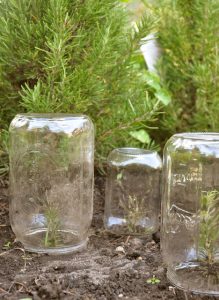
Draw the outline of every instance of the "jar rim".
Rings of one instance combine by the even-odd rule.
[[[87,116],[83,114],[79,114],[63,113],[20,113],[16,115],[16,117],[20,117],[42,119],[49,119],[66,118],[86,118]]]
[[[157,154],[157,152],[155,151],[145,149],[141,148],[129,147],[121,147],[123,148],[118,148],[113,150],[123,154],[136,156],[137,155],[144,155]]]
[[[180,133],[174,134],[174,137],[186,139],[202,140],[215,141],[219,141],[219,133],[217,132],[183,132],[185,133]]]

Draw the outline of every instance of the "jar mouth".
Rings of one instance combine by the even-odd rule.
[[[73,118],[74,119],[86,117],[86,116],[82,114],[78,114],[62,113],[21,113],[16,116],[20,117],[24,117],[28,119],[48,119],[52,120],[59,119]]]
[[[125,147],[121,148],[114,149],[120,153],[128,155],[135,155],[133,156],[140,155],[147,155],[157,153],[154,151],[138,148],[130,147]]]
[[[174,135],[174,137],[179,137],[185,139],[203,140],[214,141],[219,141],[219,133],[215,132],[188,132],[186,133],[179,133]]]

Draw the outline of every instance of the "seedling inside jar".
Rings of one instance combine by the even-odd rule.
[[[45,215],[47,223],[47,229],[45,237],[44,243],[46,247],[56,247],[59,242],[60,239],[59,235],[59,231],[60,223],[58,217],[56,208],[50,207],[46,210]]]
[[[219,237],[219,191],[215,190],[206,192],[202,190],[200,201],[200,212],[199,243],[199,247],[201,251],[201,259],[205,262],[210,266],[214,264],[215,260],[215,257],[218,245]]]
[[[128,229],[133,233],[137,231],[137,226],[142,218],[144,218],[145,214],[145,207],[144,200],[142,199],[140,200],[135,196],[128,195],[128,199],[122,200],[120,200],[120,206],[123,208],[125,216],[127,223]]]
[[[217,252],[219,239],[219,191],[215,190],[211,191],[202,191],[200,200],[199,225],[199,239],[198,243],[199,249],[199,258],[201,270],[207,281],[209,286],[214,285],[219,285],[219,269],[218,258],[216,259]]]
[[[49,199],[47,191],[46,192],[44,201],[40,199],[38,199],[39,203],[43,206],[45,220],[46,234],[45,232],[44,245],[46,247],[56,247],[60,242],[60,222],[58,214],[58,208],[56,208],[55,204]]]
[[[119,170],[119,171],[116,177],[117,183],[119,187],[120,191],[121,199],[120,197],[119,205],[123,210],[124,214],[124,218],[125,218],[128,230],[131,233],[137,233],[138,231],[138,227],[140,224],[141,220],[145,218],[145,213],[146,215],[145,208],[145,201],[143,198],[139,199],[140,198],[135,195],[130,195],[127,188],[125,188],[124,184],[125,176],[123,172],[123,170]]]

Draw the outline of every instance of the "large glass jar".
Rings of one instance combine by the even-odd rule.
[[[104,220],[105,228],[109,231],[116,234],[140,235],[151,234],[157,231],[159,226],[160,200],[160,176],[162,164],[160,157],[156,152],[135,148],[120,148],[112,151],[108,157],[108,174],[106,182],[105,201],[105,209]]]
[[[171,282],[179,287],[193,292],[219,295],[219,133],[183,133],[174,135],[166,144],[164,152],[162,215],[162,248],[164,260],[167,265],[167,275]]]
[[[15,117],[10,126],[10,189],[11,193],[10,214],[11,226],[17,238],[27,250],[36,252],[57,253],[65,253],[75,251],[84,248],[87,242],[88,230],[91,223],[93,207],[93,166],[94,144],[94,132],[92,123],[86,116],[80,115],[54,114],[20,114]]]

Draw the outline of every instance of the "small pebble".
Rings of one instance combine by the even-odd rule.
[[[119,294],[118,296],[119,298],[123,298],[123,294]]]
[[[124,253],[125,255],[125,251],[123,247],[121,246],[119,246],[114,250],[118,253]]]
[[[169,291],[173,292],[174,296],[176,294],[175,289],[175,287],[171,286],[169,286]]]

